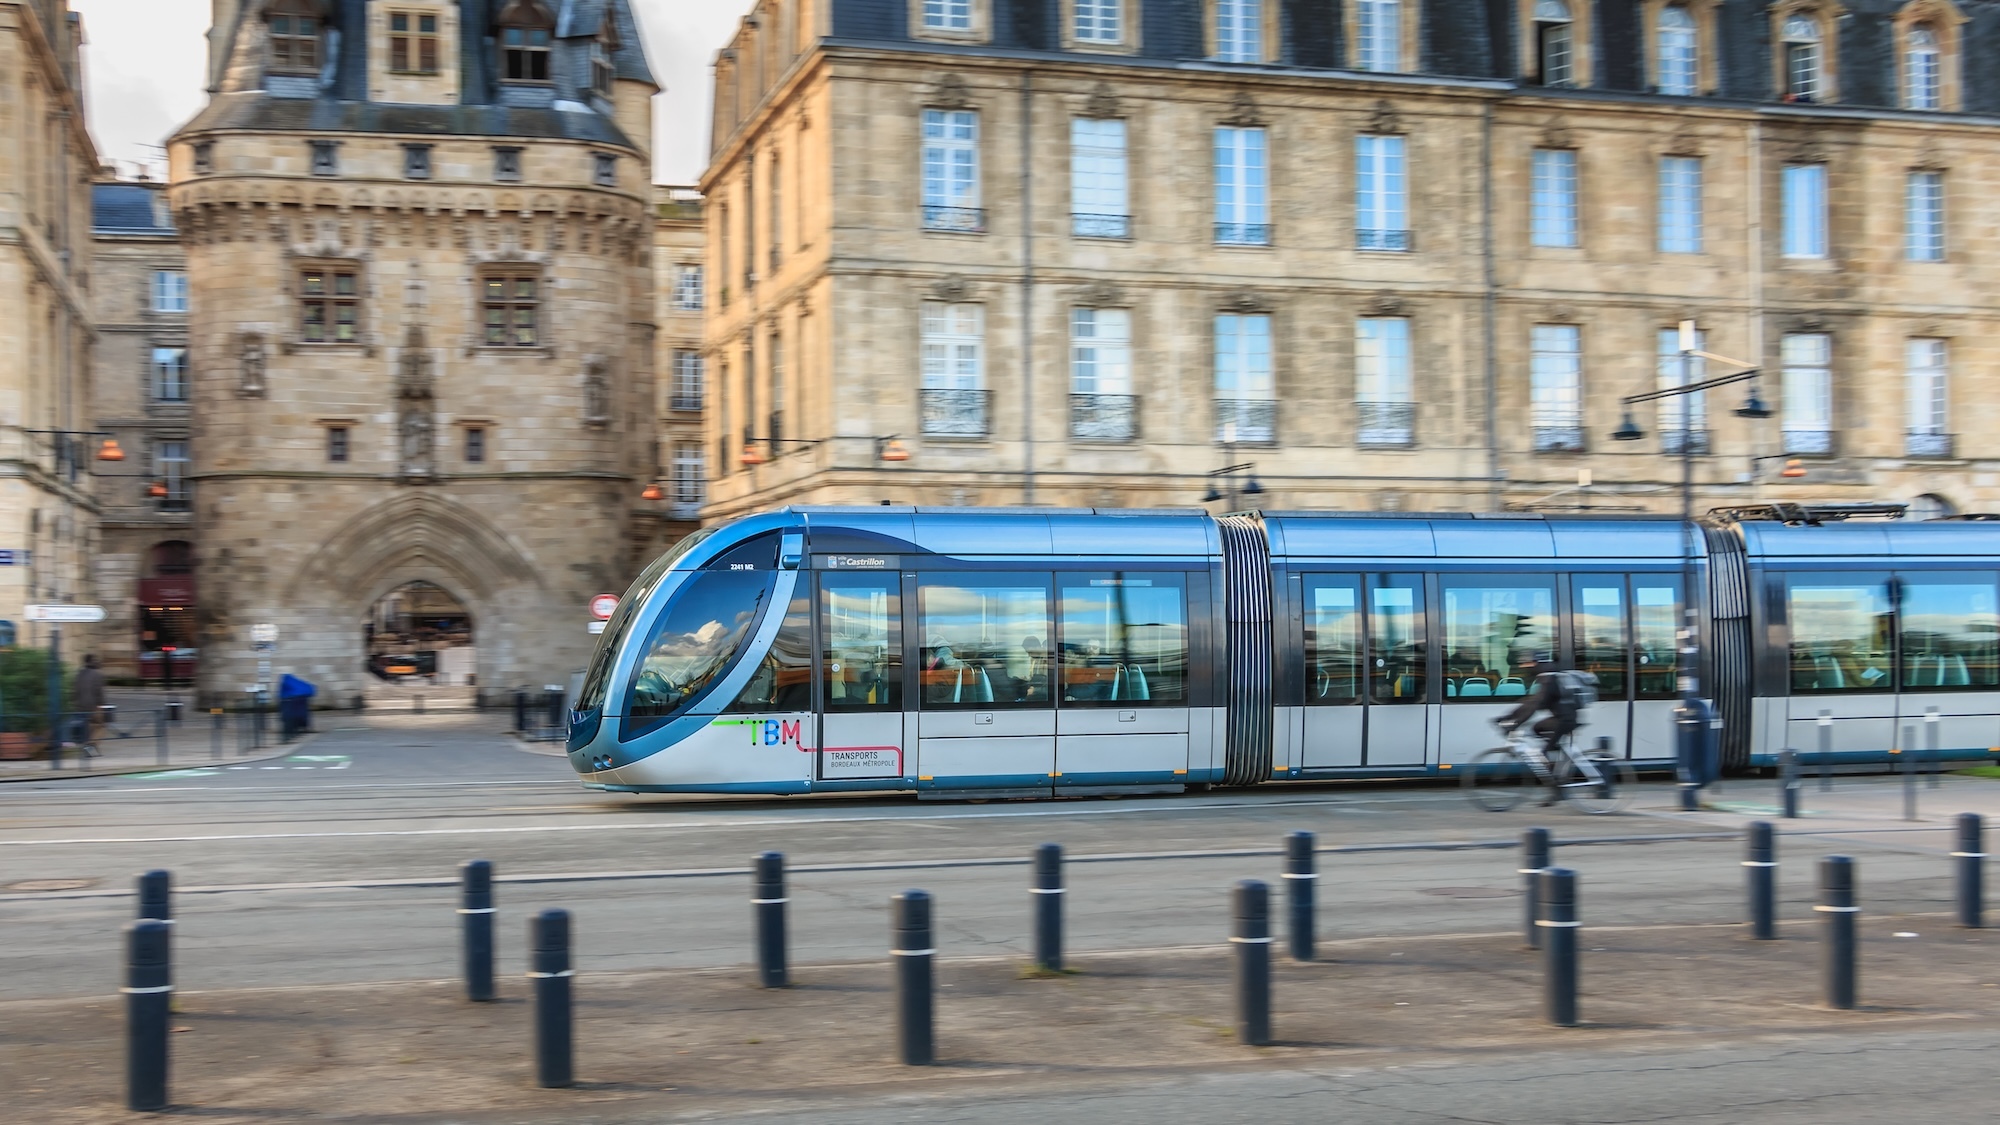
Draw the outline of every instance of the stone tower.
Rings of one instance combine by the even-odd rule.
[[[224,700],[260,678],[251,627],[277,625],[271,673],[296,672],[342,703],[371,684],[369,647],[392,595],[418,584],[425,596],[397,605],[456,601],[470,628],[442,675],[491,696],[523,684],[560,683],[588,657],[587,600],[628,582],[640,494],[652,472],[651,96],[656,92],[629,0],[215,0],[209,105],[170,141],[171,205],[189,254],[197,567],[203,586],[200,667],[205,696]],[[406,648],[445,643],[413,632]]]

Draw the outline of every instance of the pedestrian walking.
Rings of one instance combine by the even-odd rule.
[[[99,728],[103,721],[103,709],[105,705],[105,679],[96,654],[85,655],[83,666],[75,676],[72,687],[72,709],[81,716],[75,723],[75,736],[87,754],[94,754]]]

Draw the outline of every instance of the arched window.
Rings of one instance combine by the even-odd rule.
[[[1785,87],[1785,100],[1810,103],[1818,99],[1822,86],[1821,34],[1817,22],[1807,15],[1795,13],[1785,19],[1782,29]]]
[[[317,74],[322,60],[321,37],[325,29],[319,3],[314,0],[274,0],[266,9],[270,42],[270,69],[276,73]]]
[[[499,18],[502,80],[510,82],[550,82],[550,58],[554,19],[544,5],[536,0],[511,0]]]
[[[1566,87],[1574,84],[1573,27],[1570,9],[1565,0],[1536,0],[1533,19],[1538,65],[1538,79],[1542,85]]]
[[[1691,96],[1698,93],[1698,38],[1695,20],[1685,6],[1676,4],[1661,8],[1657,31],[1657,88],[1662,95]]]
[[[1905,63],[1906,105],[1910,109],[1933,110],[1942,108],[1942,55],[1937,35],[1929,24],[1919,24],[1908,33]]]

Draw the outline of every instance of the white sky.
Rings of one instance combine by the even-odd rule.
[[[85,52],[89,122],[103,161],[118,161],[122,174],[131,175],[138,163],[154,163],[156,177],[162,173],[157,145],[202,107],[210,4],[202,0],[71,0],[71,8],[82,15],[88,42]],[[633,0],[654,75],[667,90],[655,103],[655,181],[691,184],[706,163],[711,62],[753,0]]]

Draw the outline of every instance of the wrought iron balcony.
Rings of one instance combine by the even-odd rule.
[[[1379,448],[1405,448],[1413,445],[1416,409],[1415,404],[1406,402],[1357,402],[1357,444],[1364,447]]]
[[[923,388],[921,392],[922,433],[927,436],[958,437],[982,437],[990,433],[989,422],[991,392],[985,389]]]
[[[985,212],[982,208],[924,205],[922,209],[923,215],[923,226],[925,230],[961,233],[984,233],[986,228]]]
[[[703,410],[703,395],[699,390],[691,391],[684,391],[678,390],[673,393],[670,403],[670,409],[679,412],[697,412]]]
[[[1131,217],[1127,215],[1072,213],[1073,235],[1078,237],[1112,239],[1131,239]]]
[[[1219,398],[1215,400],[1217,441],[1229,445],[1252,444],[1272,444],[1276,442],[1275,425],[1277,403],[1271,399]]]
[[[1783,451],[1788,454],[1811,455],[1827,455],[1833,452],[1833,435],[1831,429],[1813,426],[1795,426],[1787,425],[1782,430]]]
[[[1074,394],[1070,395],[1071,411],[1071,433],[1074,438],[1087,441],[1118,442],[1133,441],[1138,435],[1138,397],[1130,395]]]
[[[1580,420],[1566,421],[1552,419],[1536,423],[1533,428],[1533,451],[1538,452],[1583,452],[1585,448],[1585,433]]]
[[[1660,434],[1662,452],[1676,454],[1687,452],[1699,455],[1708,454],[1711,450],[1711,433],[1705,428],[1698,428],[1691,431],[1685,431],[1678,429],[1663,429]]]
[[[1217,222],[1215,226],[1215,242],[1221,245],[1239,245],[1262,246],[1270,244],[1270,224],[1261,224]]]
[[[1412,249],[1412,232],[1408,230],[1398,230],[1357,228],[1356,233],[1356,246],[1358,250],[1371,251],[1406,252]]]
[[[1942,433],[1924,432],[1911,432],[1906,435],[1906,456],[1913,458],[1938,459],[1951,459],[1955,457],[1955,444],[1954,435]]]

